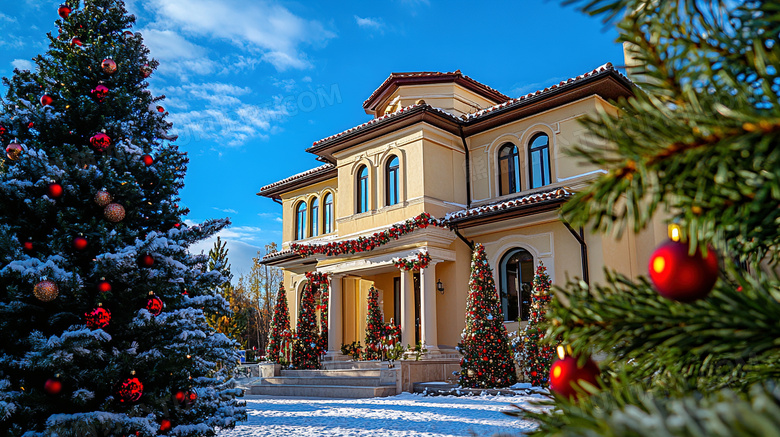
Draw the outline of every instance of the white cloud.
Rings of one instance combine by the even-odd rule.
[[[219,64],[208,58],[208,50],[187,40],[180,34],[171,30],[144,29],[142,33],[145,44],[149,47],[152,57],[160,61],[158,72],[177,76],[183,80],[188,80],[191,74],[200,75],[211,74],[217,70]]]
[[[215,38],[228,41],[242,49],[258,50],[262,54],[261,59],[272,64],[277,70],[282,71],[292,68],[297,69],[309,68],[311,65],[301,47],[307,45],[321,45],[336,36],[316,20],[307,20],[295,15],[283,6],[268,1],[226,0],[151,0],[146,6],[154,11],[159,19],[156,27],[179,26],[184,32],[195,36]]]
[[[30,60],[22,59],[16,59],[11,62],[12,66],[20,70],[28,70],[32,71],[34,68],[34,64]]]
[[[276,222],[283,223],[283,219],[280,217],[276,217],[275,220]]]
[[[238,211],[234,210],[236,209],[229,208],[225,209],[214,207],[213,208],[213,209],[219,211],[229,214],[238,214]]]
[[[0,21],[4,21],[8,22],[13,23],[17,22],[17,19],[14,17],[9,16],[0,12]]]
[[[564,80],[569,79],[566,77],[552,77],[540,82],[533,83],[527,84],[520,84],[516,85],[510,92],[510,97],[518,97],[525,94],[539,90],[543,89],[552,85],[557,84]]]
[[[354,15],[356,22],[359,27],[364,28],[382,29],[384,25],[383,21],[381,19],[366,17],[367,18],[362,18],[356,15]]]

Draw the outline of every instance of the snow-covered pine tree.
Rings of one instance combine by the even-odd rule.
[[[274,308],[266,353],[266,360],[277,363],[281,363],[286,360],[283,353],[285,339],[289,337],[290,329],[290,319],[287,301],[286,292],[284,285],[280,283]]]
[[[609,1],[579,1],[587,13],[619,19],[620,41],[630,43],[629,73],[638,86],[632,98],[616,102],[620,113],[603,113],[587,124],[589,131],[611,147],[582,147],[576,155],[606,169],[606,173],[563,206],[563,213],[573,226],[592,226],[603,232],[642,231],[656,213],[668,213],[682,242],[662,244],[651,256],[646,278],[632,280],[610,271],[606,283],[590,287],[575,281],[558,291],[567,298],[554,300],[547,315],[557,336],[582,360],[594,350],[608,355],[601,363],[602,390],[573,402],[556,398],[556,413],[538,416],[542,424],[536,435],[593,435],[756,436],[777,435],[780,424],[780,392],[778,388],[780,347],[780,282],[777,263],[780,258],[780,48],[780,4],[776,1],[675,1],[613,0]]]
[[[367,312],[365,342],[365,352],[364,356],[366,360],[376,360],[382,358],[382,339],[384,327],[382,320],[378,302],[378,291],[373,286],[369,288],[367,304],[368,305]]]
[[[500,304],[497,295],[491,267],[488,263],[484,247],[476,243],[472,258],[468,297],[466,307],[466,323],[458,349],[462,355],[459,382],[461,386],[472,388],[507,387],[516,383],[517,377]]]
[[[207,326],[206,313],[230,311],[215,289],[226,280],[220,270],[206,271],[207,256],[188,254],[187,247],[228,225],[224,219],[189,227],[181,223],[187,210],[177,206],[188,159],[173,143],[161,97],[152,97],[145,79],[157,68],[139,34],[131,32],[134,20],[117,0],[70,0],[59,9],[59,37],[49,36],[49,50],[35,58],[36,72],[15,70],[13,78],[2,80],[7,90],[0,112],[0,140],[8,152],[0,178],[0,386],[0,427],[6,435],[152,435],[174,433],[181,436],[215,435],[216,429],[231,427],[246,416],[229,381],[237,362],[235,343]]]
[[[519,345],[516,360],[523,372],[525,379],[535,386],[547,387],[550,369],[554,353],[555,346],[542,342],[546,329],[539,324],[546,322],[545,316],[551,297],[551,281],[542,262],[539,262],[533,281],[532,298],[529,321],[519,337]]]
[[[293,349],[293,366],[297,369],[319,369],[319,349],[318,344],[319,338],[317,330],[317,318],[315,305],[314,292],[310,283],[306,283],[301,299],[301,303],[296,328],[296,334]]]

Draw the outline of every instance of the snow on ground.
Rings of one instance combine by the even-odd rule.
[[[361,436],[384,437],[417,436],[435,437],[452,436],[492,436],[496,434],[520,435],[537,427],[533,422],[501,414],[501,410],[511,410],[510,404],[531,406],[530,401],[542,397],[538,395],[456,397],[452,396],[424,396],[417,394],[403,393],[397,396],[365,399],[335,399],[256,396],[246,396],[248,421],[240,423],[234,430],[221,432],[218,437],[282,436],[286,437],[311,436]]]

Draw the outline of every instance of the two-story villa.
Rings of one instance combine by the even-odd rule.
[[[453,354],[464,325],[471,256],[467,240],[485,245],[501,297],[507,328],[511,331],[529,317],[530,292],[535,266],[543,262],[555,284],[576,276],[592,281],[602,281],[604,266],[634,277],[645,272],[649,255],[667,233],[661,224],[638,235],[630,234],[618,240],[572,228],[559,217],[559,206],[603,170],[570,158],[565,151],[588,140],[579,120],[598,111],[617,111],[608,101],[632,94],[632,84],[609,63],[592,71],[544,89],[513,99],[459,72],[392,73],[362,104],[371,121],[318,141],[307,150],[326,164],[260,188],[259,195],[277,200],[283,208],[283,250],[264,257],[263,263],[283,268],[292,320],[296,319],[307,272],[327,272],[331,281],[327,359],[341,359],[340,345],[364,339],[368,289],[373,286],[380,290],[380,305],[385,319],[401,323],[404,344],[424,343],[432,357],[439,353]],[[318,245],[369,236],[425,212],[444,221],[453,229],[435,226],[418,229],[366,251],[332,255],[291,250],[294,244]],[[432,262],[419,271],[398,269],[393,260],[413,257],[420,252],[429,254]]]

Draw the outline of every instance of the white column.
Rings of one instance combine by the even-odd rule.
[[[330,275],[330,280],[328,310],[328,350],[324,358],[327,360],[345,360],[348,358],[341,353],[341,347],[343,340],[343,310],[342,275]]]
[[[435,262],[431,262],[426,268],[420,270],[421,294],[421,342],[427,350],[429,356],[440,353],[438,348],[437,325],[436,302],[436,291]]]
[[[414,289],[412,271],[401,270],[401,318],[402,342],[402,346],[415,346],[414,295]]]

